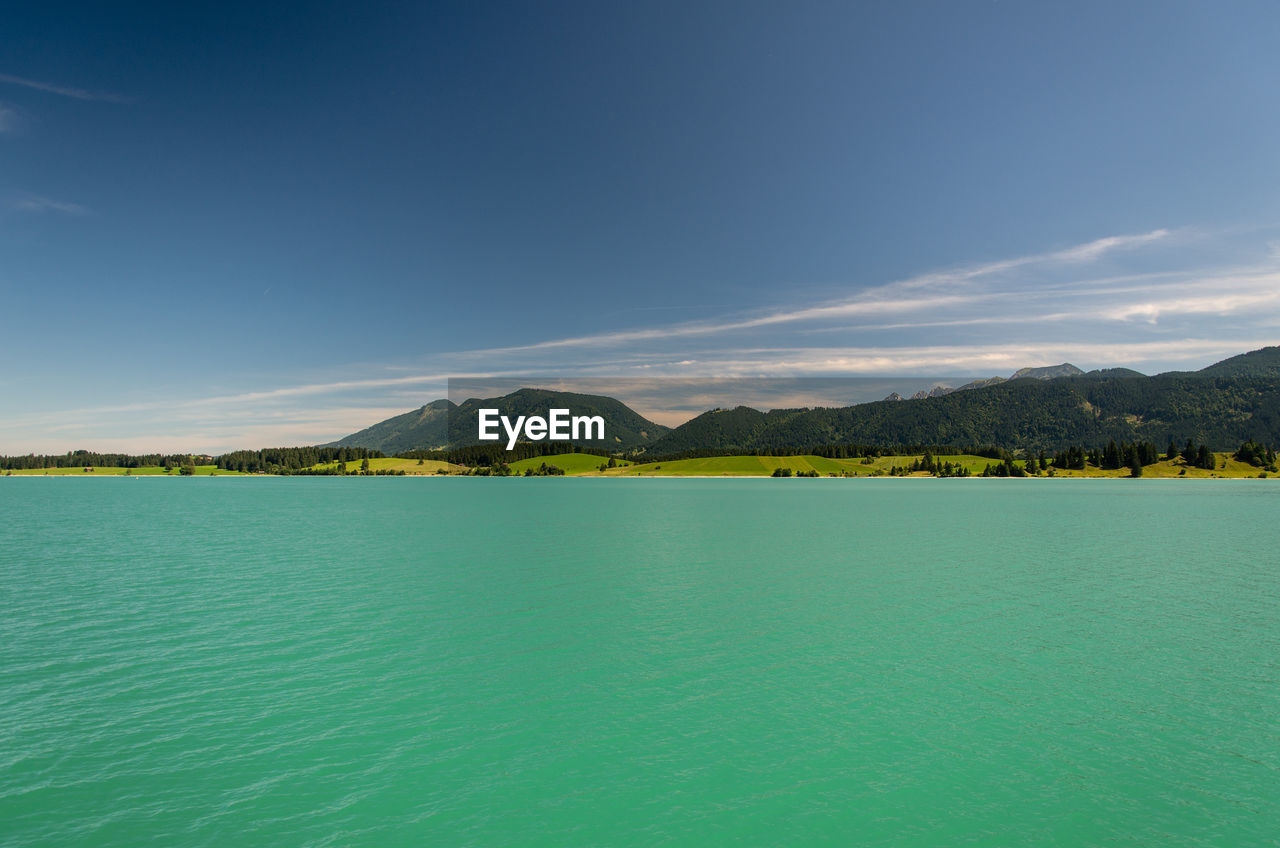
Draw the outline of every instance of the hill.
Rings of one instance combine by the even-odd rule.
[[[360,447],[376,450],[392,455],[410,450],[443,446],[448,442],[448,424],[450,415],[457,407],[445,398],[427,404],[417,409],[383,421],[324,446],[329,447]]]
[[[1049,380],[1067,377],[1083,376],[1084,371],[1069,363],[1065,363],[1055,366],[1021,368],[1008,378],[1012,380],[1028,378],[1032,379]]]
[[[1149,377],[1125,367],[1084,372],[1070,364],[1018,370],[1009,379],[992,378],[953,389],[940,388],[907,401],[896,394],[883,401],[838,408],[756,410],[745,406],[707,411],[671,431],[644,418],[614,398],[527,388],[497,398],[470,399],[457,406],[443,399],[379,423],[332,444],[338,446],[370,448],[391,454],[413,450],[476,444],[478,409],[495,408],[508,417],[544,413],[551,407],[570,408],[576,415],[601,415],[606,420],[606,439],[580,442],[585,447],[660,456],[701,450],[750,452],[805,449],[828,444],[998,446],[1010,449],[1057,450],[1073,444],[1098,446],[1110,441],[1150,441],[1162,446],[1191,439],[1217,450],[1231,450],[1247,439],[1280,445],[1280,347],[1270,347],[1229,358],[1196,372],[1173,372]]]
[[[605,440],[577,440],[576,444],[586,447],[624,450],[644,447],[668,432],[668,428],[647,420],[618,400],[610,397],[530,388],[523,388],[498,398],[470,399],[459,405],[450,417],[450,444],[455,447],[478,444],[478,411],[482,408],[497,408],[500,414],[514,420],[517,416],[545,415],[550,408],[568,408],[574,415],[601,416],[605,419]]]
[[[605,440],[579,440],[577,444],[586,447],[626,450],[643,448],[668,432],[668,428],[647,420],[618,400],[609,397],[529,388],[524,388],[501,397],[467,400],[458,405],[443,399],[383,421],[328,445],[338,447],[360,447],[392,454],[478,444],[478,411],[483,408],[498,409],[500,414],[513,420],[518,416],[545,415],[550,408],[569,408],[574,415],[601,416],[605,419]]]
[[[1280,373],[1280,346],[1271,346],[1232,357],[1209,366],[1196,373],[1202,376],[1221,378],[1272,376]]]
[[[1098,369],[1087,372],[1083,376],[1091,378],[1112,379],[1124,377],[1145,377],[1146,375],[1133,369],[1123,368],[1109,368],[1107,369]]]
[[[1101,445],[1107,442],[1149,440],[1161,446],[1192,439],[1218,450],[1231,450],[1247,439],[1273,444],[1280,442],[1280,348],[1269,348],[1222,362],[1197,372],[1145,376],[1124,368],[1086,374],[1071,366],[1022,370],[1022,378],[911,400],[888,400],[841,408],[760,411],[742,407],[726,413],[707,413],[684,424],[650,446],[646,452],[655,456],[700,449],[758,451],[809,448],[824,444],[929,445],[997,445],[1011,449],[1057,450],[1072,444]]]

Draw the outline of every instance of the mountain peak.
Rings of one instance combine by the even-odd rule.
[[[391,455],[411,450],[434,449],[478,443],[476,420],[480,407],[498,409],[501,414],[512,417],[535,414],[544,415],[550,407],[572,408],[576,414],[601,415],[607,422],[607,438],[599,443],[582,439],[581,444],[594,447],[633,448],[647,444],[667,432],[668,428],[647,420],[615,398],[529,387],[525,387],[496,398],[470,398],[459,406],[446,399],[433,401],[417,409],[385,420],[329,445],[340,447],[362,447],[379,450]]]
[[[1028,378],[1044,380],[1048,380],[1066,377],[1072,377],[1084,375],[1084,371],[1069,363],[1063,363],[1059,365],[1040,367],[1028,367],[1020,369],[1010,376],[1010,380]]]
[[[1280,372],[1280,346],[1269,346],[1225,359],[1194,373],[1206,376],[1218,377],[1237,376],[1269,376]]]

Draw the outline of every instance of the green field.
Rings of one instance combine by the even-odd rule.
[[[834,459],[810,455],[782,457],[764,456],[732,456],[677,460],[653,463],[645,463],[607,472],[605,476],[769,476],[778,468],[790,468],[793,473],[815,471],[822,476],[874,476],[887,474],[893,466],[907,466],[918,457],[906,456],[875,457],[869,465],[858,459]],[[981,457],[963,455],[935,457],[938,462],[946,461],[966,467],[973,473],[979,473],[993,460]],[[922,472],[918,476],[929,476]]]
[[[147,466],[130,469],[119,467],[93,467],[86,471],[84,466],[66,468],[52,468],[5,471],[0,474],[18,476],[71,476],[80,477],[101,476],[182,476],[176,466],[166,475],[162,466]],[[195,476],[247,476],[236,472],[218,469],[215,465],[195,465]]]
[[[1217,467],[1213,470],[1201,469],[1183,463],[1180,459],[1170,460],[1163,460],[1143,468],[1143,478],[1258,478],[1264,470],[1233,459],[1231,453],[1215,453]],[[1059,477],[1122,478],[1131,476],[1128,469],[1106,470],[1091,467],[1085,470],[1069,470],[1055,469],[1055,476]]]
[[[608,458],[590,454],[578,453],[568,453],[551,456],[531,458],[516,461],[509,464],[513,472],[522,474],[526,469],[538,469],[543,463],[561,468],[568,475],[600,475],[599,466],[608,462]],[[626,467],[632,464],[624,460],[616,460],[620,467]]]
[[[599,466],[608,459],[591,454],[572,453],[520,460],[509,464],[514,474],[523,474],[526,469],[537,469],[543,462],[560,467],[570,476],[643,477],[731,477],[770,476],[776,468],[790,468],[793,473],[815,471],[821,476],[885,476],[894,468],[909,466],[919,455],[877,457],[867,464],[859,459],[833,459],[811,455],[778,457],[766,456],[730,456],[675,460],[652,463],[632,463],[619,459],[617,468],[601,472]],[[1276,475],[1264,475],[1261,469],[1233,459],[1230,453],[1216,453],[1217,467],[1212,471],[1188,466],[1180,460],[1163,460],[1143,469],[1143,478],[1184,478],[1188,479],[1280,477]],[[89,477],[93,476],[181,476],[176,467],[167,475],[161,466],[148,466],[140,468],[94,467],[88,471],[81,467],[3,471],[0,475]],[[467,468],[443,461],[388,458],[369,459],[370,471],[401,471],[412,476],[465,473]],[[996,465],[998,460],[970,455],[938,455],[934,460],[964,467],[973,475],[980,475],[987,465]],[[1084,478],[1125,478],[1131,476],[1128,469],[1105,470],[1091,467],[1085,470],[1053,469],[1053,477]],[[195,476],[249,476],[210,465],[196,466]],[[349,474],[359,474],[362,461],[349,461],[346,466]],[[316,471],[336,469],[336,463],[313,466]],[[917,472],[906,476],[929,477],[927,472]],[[1014,462],[1021,469],[1023,460]],[[1049,476],[1043,470],[1039,476]]]
[[[776,468],[789,468],[793,472],[816,471],[822,476],[884,476],[894,467],[907,467],[921,455],[876,457],[868,465],[859,459],[832,459],[810,455],[784,457],[754,456],[732,456],[677,460],[653,463],[642,463],[608,471],[603,475],[591,468],[588,473],[594,476],[770,476]],[[1160,461],[1143,469],[1143,478],[1257,478],[1263,470],[1232,459],[1230,453],[1216,453],[1217,467],[1211,471],[1190,466],[1177,459]],[[980,475],[987,466],[999,464],[997,460],[973,455],[939,455],[934,457],[936,463],[946,462],[965,468],[973,475]],[[1085,470],[1053,470],[1054,477],[1109,478],[1125,478],[1131,476],[1128,469],[1105,470],[1091,467]],[[928,472],[917,472],[906,476],[929,477]],[[1049,476],[1047,471],[1041,471],[1039,477]],[[1018,460],[1014,463],[1021,468],[1024,461]]]
[[[406,475],[435,475],[442,469],[448,472],[456,472],[464,470],[462,466],[438,460],[421,460],[385,457],[368,459],[369,470],[373,472],[382,471],[404,471]],[[352,474],[359,474],[363,460],[353,460],[346,463],[347,473]],[[335,470],[338,462],[313,466],[313,470]]]

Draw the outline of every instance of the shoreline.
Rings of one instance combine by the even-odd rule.
[[[514,479],[635,480],[783,480],[798,481],[807,480],[850,481],[873,480],[978,480],[1015,482],[1040,481],[1185,481],[1280,480],[1280,475],[1267,475],[1157,476],[1148,477],[1072,475],[1021,477],[984,477],[980,475],[945,477],[930,475],[864,475],[844,476],[822,475],[815,477],[774,477],[770,475],[724,474],[717,475],[671,474],[602,475],[598,474],[558,475],[482,475],[450,474],[362,475],[358,474],[338,475],[313,474],[305,475],[259,474],[227,474],[193,475],[192,479],[372,479]],[[134,480],[153,479],[164,480],[185,479],[177,475],[72,474],[16,473],[0,475],[0,479],[127,479]]]

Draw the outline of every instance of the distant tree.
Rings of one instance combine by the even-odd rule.
[[[1106,447],[1103,452],[1101,467],[1109,469],[1116,469],[1121,467],[1122,461],[1122,456],[1118,447],[1115,441],[1111,440]]]
[[[361,468],[362,473],[367,473],[370,469],[370,463],[368,458],[362,459]]]
[[[1268,447],[1257,443],[1250,439],[1241,444],[1233,456],[1236,460],[1247,463],[1255,467],[1264,467],[1275,463],[1275,453]]]
[[[184,476],[190,476],[194,475],[196,470],[194,465],[190,463],[185,463],[180,468],[180,474]]]

